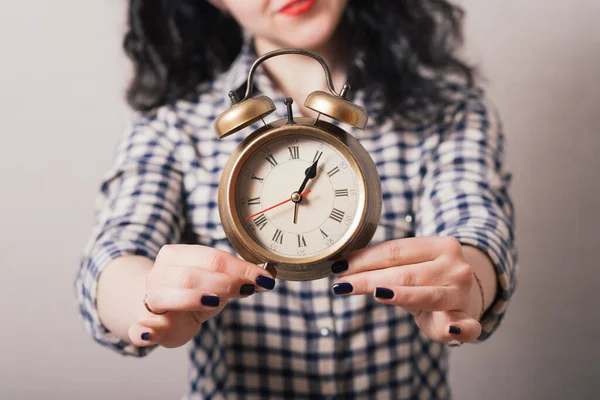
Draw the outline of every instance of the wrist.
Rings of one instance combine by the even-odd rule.
[[[472,283],[469,294],[470,304],[471,305],[469,315],[480,322],[485,312],[486,308],[485,306],[486,304],[485,294],[481,280],[475,271],[473,274],[473,278]]]
[[[469,315],[478,320],[480,319],[494,301],[497,289],[497,276],[493,264],[487,255],[477,248],[470,246],[463,246],[463,253],[465,261],[471,266],[474,274],[471,287],[469,293],[469,300],[470,304],[469,311]]]
[[[125,341],[129,341],[128,330],[131,324],[135,322],[144,310],[143,300],[146,286],[146,278],[153,266],[153,261],[145,257],[127,255],[115,259],[107,264],[98,278],[97,293],[97,309],[101,323],[110,331]]]

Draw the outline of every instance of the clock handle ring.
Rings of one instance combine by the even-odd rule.
[[[330,69],[329,68],[322,57],[312,52],[302,49],[290,48],[276,50],[266,53],[257,59],[250,68],[247,81],[246,90],[244,97],[241,101],[248,99],[251,95],[253,90],[253,79],[256,70],[261,63],[271,58],[282,55],[299,55],[311,57],[320,63],[323,68],[325,73],[327,86],[330,92],[337,97],[344,99],[347,93],[350,89],[349,85],[345,85],[341,92],[338,94],[335,90]]]

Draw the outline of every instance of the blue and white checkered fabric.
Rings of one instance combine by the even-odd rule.
[[[190,345],[189,399],[336,398],[376,398],[381,399],[448,398],[446,347],[423,337],[413,320],[403,309],[375,302],[372,296],[336,297],[331,290],[333,277],[310,282],[278,281],[273,291],[230,302],[221,314],[205,323]],[[221,226],[217,208],[217,191],[220,174],[233,149],[248,133],[250,128],[220,141],[212,130],[215,117],[229,106],[228,91],[242,86],[255,56],[247,42],[240,55],[227,72],[198,88],[197,98],[162,107],[150,115],[137,115],[122,141],[113,166],[103,181],[97,207],[97,222],[77,275],[76,292],[87,331],[100,343],[128,355],[143,356],[149,351],[119,340],[101,324],[96,308],[96,282],[104,266],[112,259],[130,253],[154,258],[163,245],[171,243],[196,243],[233,252]],[[498,119],[480,91],[470,91],[468,98],[449,110],[443,123],[411,128],[390,117],[381,115],[381,104],[372,93],[357,90],[354,101],[367,109],[372,119],[364,132],[345,126],[370,153],[380,173],[383,192],[383,214],[374,242],[412,236],[452,236],[487,253],[495,265],[500,286],[496,300],[484,318],[482,340],[488,337],[499,324],[515,286],[515,258],[512,205],[507,193],[509,175],[503,170],[503,137]],[[271,118],[284,118],[283,96],[260,69],[256,76],[256,88],[273,99],[278,109]]]

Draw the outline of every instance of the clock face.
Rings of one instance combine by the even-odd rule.
[[[339,243],[352,226],[358,212],[358,178],[348,159],[327,142],[313,136],[297,134],[283,136],[268,142],[257,148],[245,162],[235,184],[235,201],[240,222],[253,240],[264,248],[283,257],[298,258],[310,256],[322,252]],[[305,179],[307,183],[300,189]]]

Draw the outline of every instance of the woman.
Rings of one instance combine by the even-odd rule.
[[[97,223],[75,282],[86,327],[96,340],[124,354],[142,356],[155,346],[178,347],[191,341],[189,398],[448,398],[446,343],[458,344],[487,338],[496,329],[515,286],[512,206],[507,193],[508,175],[503,168],[503,139],[497,118],[473,82],[473,70],[453,54],[461,41],[461,10],[443,0],[267,0],[247,2],[232,0],[169,0],[155,1],[131,0],[125,48],[136,69],[128,94],[129,103],[137,112],[102,186]],[[228,107],[227,94],[232,88],[241,92],[251,63],[261,54],[282,47],[304,48],[319,53],[331,68],[336,88],[347,81],[353,86],[353,102],[365,106],[371,118],[365,132],[345,127],[368,149],[378,168],[383,187],[383,213],[372,246],[355,252],[332,264],[332,277],[310,282],[275,281],[275,274],[235,257],[218,218],[216,199],[218,178],[229,155],[248,130],[218,141],[212,127],[215,116]],[[320,65],[307,57],[285,56],[267,61],[255,76],[256,88],[280,106],[287,96],[300,105],[311,91],[327,88]],[[311,111],[299,106],[296,111],[311,117]],[[273,117],[284,118],[281,105]]]

